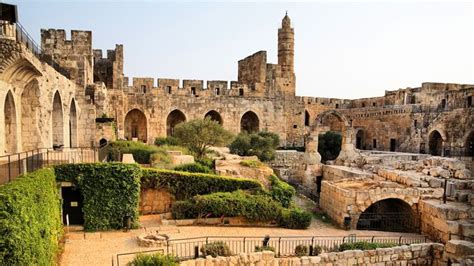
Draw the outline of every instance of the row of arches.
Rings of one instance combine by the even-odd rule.
[[[35,80],[26,85],[21,95],[21,108],[18,109],[13,93],[10,89],[6,95],[4,103],[4,152],[6,154],[11,154],[21,151],[27,151],[42,148],[42,144],[40,127],[47,122],[41,119],[41,114],[39,97],[40,95],[39,88]],[[65,146],[64,129],[64,120],[63,103],[60,95],[57,90],[52,98],[51,127],[52,143],[53,147],[60,147]],[[75,100],[72,98],[69,108],[69,120],[68,118],[69,127],[67,132],[69,132],[69,147],[77,147],[77,109]],[[19,141],[21,135],[21,144]]]
[[[138,109],[132,109],[126,114],[124,122],[125,138],[130,140],[134,139],[146,142],[147,140],[147,119],[144,113]],[[247,111],[242,116],[240,120],[240,131],[243,132],[253,133],[260,131],[260,120],[257,114],[252,111]],[[179,124],[187,121],[185,114],[181,110],[175,109],[169,113],[166,119],[166,136],[173,136],[175,127]],[[220,113],[214,110],[211,110],[204,115],[203,118],[208,118],[219,123],[220,125],[224,125],[224,121]]]

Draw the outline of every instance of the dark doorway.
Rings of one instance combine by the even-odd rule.
[[[259,119],[257,115],[253,112],[252,111],[248,111],[242,116],[241,121],[241,132],[253,133],[257,133],[259,130]]]
[[[432,155],[436,156],[440,156],[442,155],[442,151],[443,141],[441,134],[436,130],[429,135],[429,153]]]
[[[317,176],[316,179],[316,190],[318,197],[321,191],[322,182],[323,176]]]
[[[395,232],[418,232],[418,221],[411,207],[405,202],[399,199],[390,198],[376,202],[367,208],[360,216],[357,225],[357,230],[375,230]]]
[[[465,149],[466,150],[465,155],[470,157],[474,157],[474,131],[469,134],[467,140],[466,138]]]
[[[396,150],[396,139],[390,139],[390,150],[391,152],[395,152]]]
[[[83,199],[82,195],[80,191],[77,187],[62,187],[62,195],[63,203],[62,207],[63,213],[63,224],[67,224],[67,217],[68,217],[70,225],[80,225],[84,224],[84,218],[82,210],[83,203]]]
[[[366,148],[363,146],[365,146],[364,132],[363,130],[359,130],[358,132],[357,130],[356,139],[356,148],[361,150]]]
[[[177,125],[181,123],[186,122],[186,118],[184,114],[184,113],[179,110],[174,110],[168,115],[167,120],[167,136],[169,137],[174,135],[174,129]]]

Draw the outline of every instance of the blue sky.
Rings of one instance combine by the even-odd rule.
[[[48,2],[42,1],[6,1],[18,5],[20,21],[39,43],[40,28],[61,28],[68,32],[72,29],[93,30],[93,48],[104,50],[114,48],[116,43],[124,45],[125,62],[124,67],[125,76],[142,77],[217,80],[237,80],[237,61],[257,51],[266,50],[269,63],[277,63],[277,30],[287,9],[295,30],[295,69],[297,80],[297,95],[342,98],[357,98],[383,95],[385,90],[420,86],[422,82],[445,82],[474,84],[474,26],[473,3],[427,2],[407,3],[343,2],[286,3],[282,2],[208,3],[135,2],[91,1]]]

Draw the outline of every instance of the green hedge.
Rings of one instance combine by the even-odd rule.
[[[190,164],[185,164],[174,167],[174,169],[172,170],[179,171],[194,173],[206,173],[210,174],[213,173],[213,170],[206,166],[199,163],[188,163]]]
[[[92,164],[72,164],[55,166],[56,177],[60,181],[69,181],[77,184],[84,198],[83,206],[84,220],[84,228],[88,231],[94,231],[116,229],[121,229],[123,226],[123,220],[124,216],[130,216],[133,227],[138,226],[138,218],[139,220],[138,208],[140,188],[140,180],[141,170],[136,164],[108,163],[94,163]]]
[[[155,146],[136,141],[116,141],[110,143],[109,150],[109,154],[112,159],[116,161],[121,161],[120,155],[127,153],[133,154],[134,159],[137,163],[144,164],[149,164],[151,155],[158,152],[158,148]]]
[[[286,228],[295,229],[305,229],[309,227],[311,223],[312,217],[311,213],[308,212],[298,208],[291,208],[289,209],[284,209],[281,211],[281,215],[279,221],[279,225]]]
[[[396,244],[392,243],[375,243],[364,241],[357,241],[359,242],[345,243],[339,245],[339,251],[352,250],[373,250],[379,248],[387,248],[397,246]]]
[[[153,254],[138,254],[131,262],[127,263],[127,266],[178,266],[179,264],[176,258],[170,255],[165,255],[157,253]]]
[[[293,198],[296,194],[296,189],[287,183],[281,180],[277,177],[273,175],[270,176],[270,181],[272,186],[270,192],[273,199],[279,201],[282,205],[282,206],[287,208],[291,205]]]
[[[12,182],[0,186],[0,265],[54,265],[59,247],[59,241],[62,235],[61,208],[60,200],[53,169],[42,169],[20,177]]]
[[[228,192],[238,190],[248,190],[250,189],[259,190],[263,189],[261,183],[253,179],[239,178],[225,177],[211,174],[195,173],[182,172],[160,169],[142,169],[142,173],[141,182],[142,188],[166,188],[179,200],[188,199],[196,195],[202,195],[217,192]]]
[[[193,197],[193,199],[183,202],[178,201],[173,205],[172,210],[173,216],[175,219],[182,218],[195,218],[199,215],[210,217],[219,217],[223,216],[228,217],[244,217],[252,221],[275,221],[279,218],[281,206],[277,202],[266,196],[262,195],[253,195],[243,191],[239,190],[232,192],[220,192],[207,195],[200,195]]]

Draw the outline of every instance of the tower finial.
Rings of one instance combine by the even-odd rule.
[[[286,17],[288,14],[288,10],[286,10],[286,15],[285,13]]]

